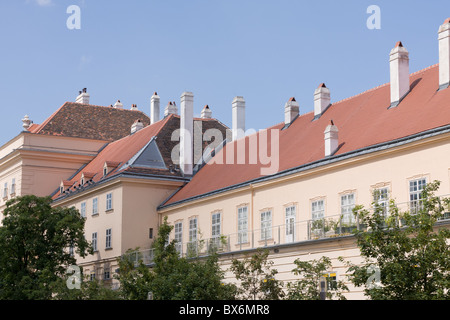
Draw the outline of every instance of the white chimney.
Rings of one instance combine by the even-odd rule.
[[[440,27],[438,32],[439,48],[439,89],[441,90],[446,88],[450,86],[450,18],[447,18],[444,22]]]
[[[204,105],[206,106],[202,109],[201,114],[201,118],[205,119],[209,119],[212,118],[212,112],[208,105]]]
[[[406,95],[410,91],[409,68],[409,54],[407,50],[399,40],[394,48],[390,51],[390,93],[391,103],[390,107],[396,107]]]
[[[123,104],[119,101],[121,100],[116,100],[118,101],[114,104],[114,108],[123,108]]]
[[[296,118],[299,114],[299,103],[297,102],[296,101],[294,97],[291,97],[287,103],[285,105],[285,125],[290,125]]]
[[[233,141],[244,137],[245,135],[245,101],[243,97],[241,96],[237,96],[233,99],[232,104],[232,137]]]
[[[179,160],[180,168],[184,175],[193,175],[193,99],[194,95],[190,92],[184,92],[181,96],[180,113],[181,111],[180,120],[180,158]]]
[[[151,108],[150,112],[151,124],[156,123],[158,120],[159,122],[160,114],[160,98],[157,93],[155,91],[151,98]]]
[[[315,91],[314,94],[314,119],[318,119],[325,111],[330,105],[331,98],[330,97],[330,90],[326,87],[324,83],[321,83]]]
[[[330,156],[334,154],[337,150],[339,146],[338,134],[338,130],[337,126],[334,125],[333,120],[331,120],[330,124],[327,126],[324,132],[325,148],[325,157]]]
[[[130,110],[137,111],[138,109],[137,104],[132,104]]]
[[[178,110],[175,104],[171,102],[170,102],[166,105],[164,113],[164,116],[168,116],[170,114],[177,114],[178,112]]]
[[[79,91],[79,93],[78,97],[77,97],[75,102],[78,103],[85,104],[89,104],[90,95],[87,93],[87,89],[85,88],[84,87],[82,91]]]
[[[144,129],[144,125],[141,119],[136,120],[132,125],[131,128],[131,134],[132,134],[142,129],[143,127]]]

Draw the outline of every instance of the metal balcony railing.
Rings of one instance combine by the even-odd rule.
[[[230,252],[256,248],[314,240],[345,236],[353,234],[354,231],[358,230],[362,231],[366,230],[366,226],[360,222],[358,217],[353,215],[344,215],[340,214],[312,220],[305,220],[287,224],[279,225],[261,229],[242,231],[218,237],[197,240],[184,243],[180,242],[176,244],[176,248],[181,257],[186,257],[205,256],[214,251],[219,252]],[[133,252],[127,255],[137,266],[140,260],[148,266],[153,260],[153,249],[147,249]],[[422,200],[417,200],[396,204],[396,208],[401,212],[408,211],[412,213],[418,212],[423,206]],[[439,220],[450,220],[450,208],[444,208],[444,216]],[[384,215],[388,218],[390,209],[388,202],[384,208]],[[400,227],[404,222],[400,219],[399,223]],[[374,208],[369,208],[369,210],[374,210]]]

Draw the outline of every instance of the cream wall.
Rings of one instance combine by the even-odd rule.
[[[269,208],[272,212],[273,238],[269,241],[258,241],[258,231],[254,232],[255,242],[246,246],[232,246],[228,249],[239,255],[239,250],[285,243],[284,233],[285,218],[284,207],[293,203],[296,207],[296,229],[295,248],[289,259],[278,255],[272,256],[276,266],[283,267],[284,273],[279,274],[281,278],[289,278],[296,257],[310,258],[328,255],[333,257],[333,267],[341,268],[336,259],[336,254],[357,261],[359,252],[354,245],[344,249],[339,247],[341,242],[340,238],[330,238],[328,246],[336,248],[328,249],[323,241],[308,241],[306,220],[311,219],[311,201],[322,197],[325,201],[325,218],[341,214],[341,195],[351,192],[355,193],[355,203],[369,207],[372,201],[372,192],[375,188],[386,186],[397,203],[406,203],[409,199],[409,180],[426,176],[427,181],[440,180],[441,186],[438,195],[450,195],[450,183],[449,179],[450,161],[447,156],[450,152],[450,136],[445,134],[370,154],[359,156],[281,178],[246,186],[240,189],[171,207],[160,209],[161,218],[167,216],[170,224],[183,220],[183,241],[188,242],[188,217],[197,216],[199,226],[205,239],[211,236],[211,213],[218,210],[222,211],[222,234],[227,236],[237,233],[237,208],[244,203],[248,204],[249,212],[249,231],[261,229],[260,212]],[[355,290],[349,296],[361,297],[361,293]],[[226,257],[223,264],[227,266]],[[233,244],[232,237],[228,237]]]

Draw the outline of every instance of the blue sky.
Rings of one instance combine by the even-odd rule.
[[[198,116],[205,103],[211,107],[214,116],[231,127],[231,102],[236,95],[243,96],[246,101],[246,128],[261,129],[283,121],[283,106],[292,95],[299,101],[301,114],[313,110],[313,91],[322,81],[330,88],[332,101],[338,101],[389,81],[389,53],[399,39],[410,52],[410,72],[416,71],[438,62],[437,29],[450,14],[450,1],[379,1],[349,0],[345,1],[255,0],[167,0],[161,1],[128,0],[0,0],[0,35],[1,39],[0,62],[2,116],[0,120],[0,143],[5,143],[21,132],[21,118],[27,113],[35,123],[41,123],[66,101],[74,101],[79,90],[87,86],[93,104],[109,106],[119,98],[127,108],[136,103],[139,109],[149,114],[151,94],[156,90],[160,96],[162,109],[170,100],[179,103],[181,93],[188,90],[194,93],[194,111]],[[81,8],[81,30],[69,30],[65,23],[70,16],[66,11],[71,4]],[[369,30],[365,23],[371,15],[366,12],[369,5],[378,5],[381,11],[381,29]]]

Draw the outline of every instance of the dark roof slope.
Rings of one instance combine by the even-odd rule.
[[[141,111],[135,110],[129,110],[118,108],[91,105],[69,102],[65,102],[59,109],[40,125],[34,124],[29,128],[30,133],[49,135],[65,136],[99,140],[112,141],[117,140],[130,134],[131,125],[139,118],[146,127],[150,122],[149,117]]]

